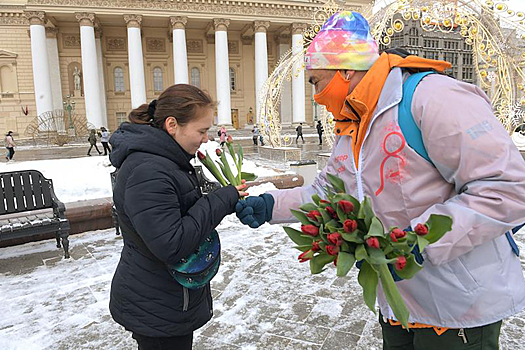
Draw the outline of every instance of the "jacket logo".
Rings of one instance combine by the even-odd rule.
[[[403,136],[399,131],[393,131],[388,133],[383,141],[382,146],[383,150],[386,154],[386,156],[383,160],[380,167],[380,173],[381,181],[379,189],[375,193],[376,197],[383,191],[384,187],[385,178],[392,180],[397,180],[400,176],[400,172],[398,169],[397,171],[389,170],[385,177],[385,166],[388,159],[392,158],[396,158],[401,160],[400,168],[404,168],[406,164],[406,160],[398,154],[406,147],[406,142]],[[395,142],[398,137],[402,143],[398,146],[396,150],[390,152],[387,147],[387,142],[394,145],[398,144]]]

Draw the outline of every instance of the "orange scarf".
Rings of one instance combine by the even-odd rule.
[[[350,95],[346,96],[346,102],[340,114],[347,119],[341,120],[336,120],[335,130],[337,135],[353,135],[353,142],[352,146],[356,167],[358,167],[358,163],[359,153],[367,130],[374,112],[384,84],[390,72],[393,67],[410,68],[426,71],[432,69],[442,73],[446,69],[451,68],[451,64],[445,61],[432,60],[418,57],[419,56],[409,56],[405,58],[394,54],[383,53],[366,74]]]

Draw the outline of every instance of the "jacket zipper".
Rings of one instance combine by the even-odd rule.
[[[464,344],[467,344],[468,343],[464,330],[464,328],[460,328],[458,332],[458,337],[461,337],[463,340]]]
[[[183,287],[183,311],[187,311],[189,306],[189,292],[187,288],[185,287]]]

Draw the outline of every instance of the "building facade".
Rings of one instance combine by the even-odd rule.
[[[314,12],[323,2],[316,0],[263,0],[225,1],[207,0],[139,1],[117,0],[7,0],[0,7],[0,130],[11,130],[22,137],[28,124],[36,117],[46,112],[63,109],[66,98],[74,103],[76,115],[83,116],[95,127],[104,126],[114,131],[125,119],[131,109],[155,99],[167,87],[176,83],[189,83],[208,91],[217,102],[216,123],[237,128],[247,127],[257,121],[257,97],[264,82],[280,57],[302,39],[302,32],[312,21]],[[313,121],[312,89],[308,87],[304,76],[294,77],[284,92],[281,109],[283,125]],[[357,0],[345,3],[346,8],[357,10],[368,1]]]

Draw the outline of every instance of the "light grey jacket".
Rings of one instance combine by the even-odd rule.
[[[386,227],[397,226],[403,228],[425,222],[432,213],[450,215],[453,219],[453,229],[438,242],[426,248],[423,253],[425,259],[424,268],[414,278],[396,283],[411,314],[409,321],[450,328],[475,327],[495,322],[519,312],[525,307],[525,283],[519,258],[513,253],[504,233],[525,221],[525,163],[504,128],[494,116],[488,98],[478,87],[436,74],[428,75],[418,86],[413,97],[412,110],[416,122],[421,130],[424,143],[435,167],[407,145],[398,124],[398,104],[402,97],[403,74],[400,68],[394,68],[388,76],[360,152],[357,171],[351,150],[352,141],[350,136],[338,137],[327,165],[311,186],[270,192],[274,196],[273,223],[295,221],[290,211],[309,201],[314,193],[322,194],[327,184],[326,173],[336,174],[344,180],[348,192],[360,200],[367,196],[371,198],[375,212]],[[382,315],[395,319],[379,287],[378,300]]]

